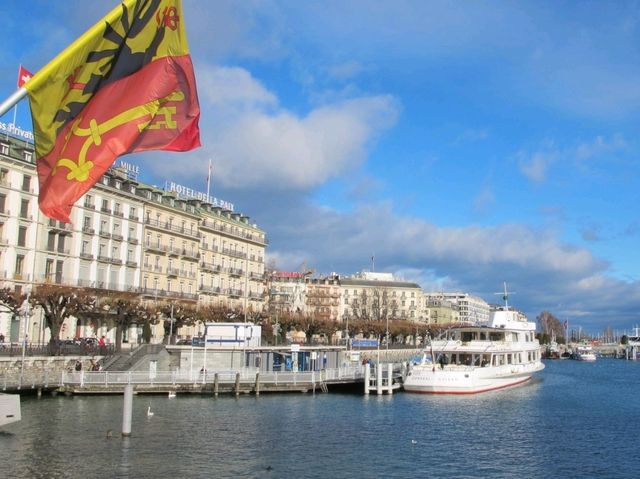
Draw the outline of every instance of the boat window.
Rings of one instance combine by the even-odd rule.
[[[490,365],[490,358],[491,358],[490,354],[483,354],[482,356],[481,367],[486,367],[489,363]]]
[[[487,338],[486,332],[481,332],[480,335],[480,340],[486,340]]]
[[[500,341],[504,340],[504,333],[502,332],[491,332],[490,335],[490,340],[493,341]]]
[[[462,342],[467,342],[471,341],[475,339],[475,333],[473,332],[467,331],[463,331],[461,335],[461,338]]]
[[[512,354],[507,354],[507,364],[512,364]]]

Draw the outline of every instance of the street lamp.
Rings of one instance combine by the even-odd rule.
[[[388,351],[389,347],[389,319],[387,314],[386,319],[386,348]]]
[[[174,304],[175,303],[171,302],[170,322],[170,327],[169,342],[170,346],[172,344],[173,326],[174,319],[173,315],[174,309]]]

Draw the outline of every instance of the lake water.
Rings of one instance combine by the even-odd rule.
[[[425,478],[469,478],[488,477],[511,478],[615,478],[638,477],[640,449],[640,363],[603,359],[593,364],[570,361],[546,361],[546,369],[525,386],[468,397],[416,395],[401,392],[390,396],[335,394],[287,394],[214,398],[197,396],[134,396],[133,436],[121,439],[123,396],[23,397],[21,422],[0,431],[0,477],[69,478],[177,478],[181,477],[268,478]],[[149,405],[154,413],[152,417],[145,415]],[[113,430],[113,438],[105,438],[108,429]]]

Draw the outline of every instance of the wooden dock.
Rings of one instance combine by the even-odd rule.
[[[208,395],[229,394],[255,394],[277,392],[326,392],[333,388],[342,387],[357,387],[364,383],[364,370],[362,366],[349,367],[301,372],[265,372],[250,368],[238,370],[209,371],[205,374],[201,373],[158,372],[154,373],[140,371],[62,372],[59,377],[34,373],[24,375],[21,382],[5,382],[0,385],[5,392],[18,392],[37,391],[39,395],[44,391],[55,393],[71,394],[123,394],[127,385],[133,385],[135,394],[204,394]]]

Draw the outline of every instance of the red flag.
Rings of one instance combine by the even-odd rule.
[[[119,156],[129,153],[150,150],[186,151],[200,146],[198,122],[200,113],[192,64],[188,50],[180,0],[124,0],[124,2],[45,67],[25,87],[28,91],[33,117],[40,191],[39,204],[43,214],[68,223],[72,205],[95,184]]]
[[[17,87],[20,88],[28,81],[33,77],[33,76],[34,75],[21,65],[20,64],[19,69],[17,83]]]

